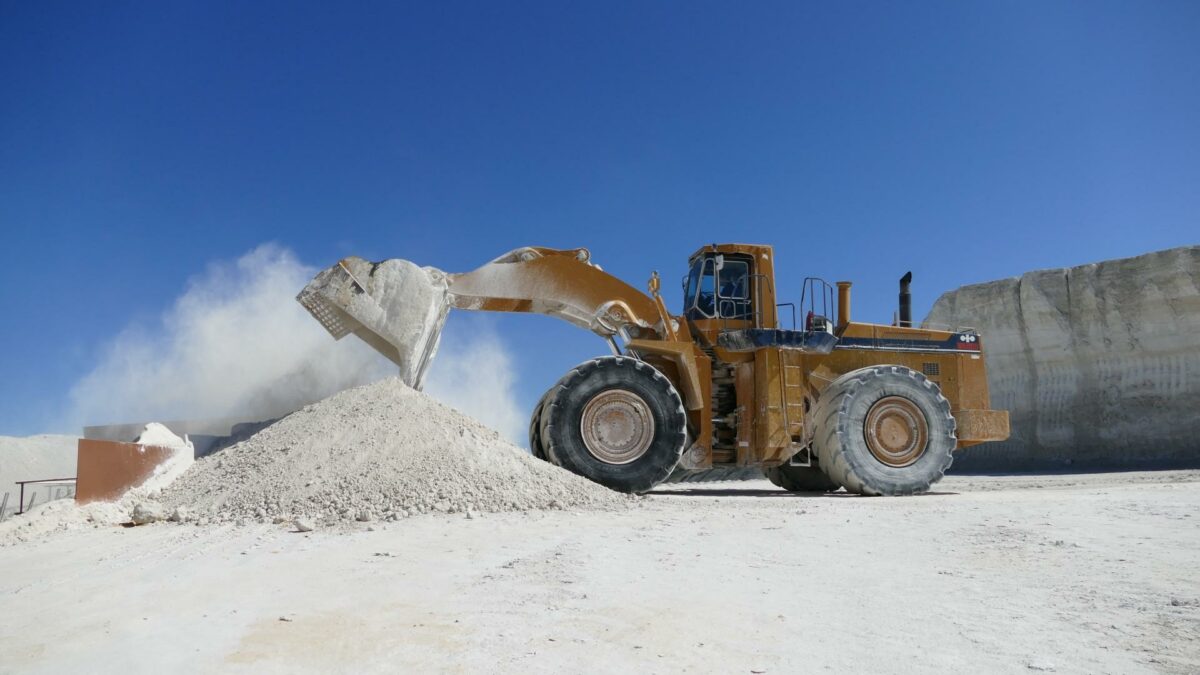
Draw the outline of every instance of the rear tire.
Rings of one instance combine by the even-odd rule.
[[[814,447],[821,467],[848,491],[865,495],[909,495],[926,491],[943,477],[953,460],[952,454],[957,445],[956,426],[949,403],[935,384],[917,372],[903,366],[886,365],[868,367],[842,375],[822,392],[813,416],[815,423]]]
[[[621,356],[610,356],[590,360],[574,368],[552,388],[541,412],[539,439],[546,456],[551,462],[612,489],[627,492],[644,492],[665,480],[677,464],[686,441],[686,415],[681,398],[672,383],[658,370],[640,360]]]
[[[790,492],[834,492],[842,486],[832,479],[817,466],[806,467],[800,466],[793,466],[786,464],[764,470],[765,475],[774,485]]]

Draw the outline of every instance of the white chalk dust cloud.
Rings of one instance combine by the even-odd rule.
[[[496,336],[487,320],[480,317],[465,318],[462,312],[452,311],[447,321],[442,341],[424,384],[425,392],[488,425],[519,447],[525,447],[528,441],[528,413],[518,405],[515,394],[516,384],[515,369],[510,355],[505,346]]]
[[[71,388],[68,422],[71,426],[161,420],[228,418],[247,421],[275,418],[341,390],[396,375],[396,366],[351,335],[337,342],[293,299],[319,269],[303,264],[288,248],[269,244],[258,247],[234,261],[215,263],[193,280],[157,322],[130,325],[103,348],[97,366]],[[523,445],[524,429],[514,390],[516,379],[506,347],[492,331],[477,330],[466,336],[446,336],[427,379],[426,391]]]

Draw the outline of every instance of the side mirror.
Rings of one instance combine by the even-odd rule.
[[[718,273],[724,266],[724,258],[723,254],[719,254],[715,256],[715,269]]]

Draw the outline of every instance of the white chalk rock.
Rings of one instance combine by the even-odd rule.
[[[165,510],[163,506],[157,502],[146,501],[135,504],[130,516],[131,521],[136,525],[142,525],[159,521],[164,520],[165,516]]]
[[[134,442],[142,445],[173,448],[188,447],[189,445],[184,439],[175,434],[166,426],[156,422],[152,422],[145,425],[142,431]]]

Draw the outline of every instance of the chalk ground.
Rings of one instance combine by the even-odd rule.
[[[788,495],[763,482],[688,485],[660,491],[628,513],[550,513],[419,517],[353,533],[290,533],[277,526],[155,526],[74,531],[0,550],[0,672],[675,672],[932,672],[1183,673],[1200,671],[1200,471],[1018,477],[950,477],[933,495],[900,499]]]

